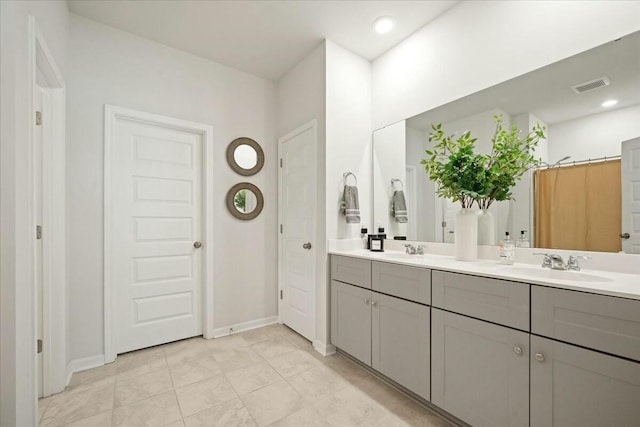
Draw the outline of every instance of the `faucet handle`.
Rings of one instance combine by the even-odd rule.
[[[418,255],[424,255],[424,251],[425,247],[424,245],[418,245],[416,251]]]
[[[579,263],[578,260],[580,259],[585,260],[589,260],[592,258],[588,256],[576,255],[578,256],[571,255],[568,260],[567,265],[567,269],[570,270],[579,271],[580,269]]]
[[[551,268],[552,266],[552,255],[551,255],[547,253],[533,253],[533,255],[537,255],[544,256],[543,262],[542,263],[542,267],[545,268]]]

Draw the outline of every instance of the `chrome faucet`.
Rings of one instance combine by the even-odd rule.
[[[406,244],[404,245],[406,254],[415,255],[424,255],[424,246],[422,245],[415,246],[411,244]]]
[[[534,255],[540,255],[544,256],[542,264],[542,268],[547,268],[557,270],[566,270],[567,266],[564,262],[561,256],[556,254],[538,253],[534,253]]]
[[[591,257],[583,256],[577,256],[571,255],[568,260],[566,264],[564,262],[561,256],[556,254],[534,253],[534,255],[540,255],[544,256],[542,264],[542,268],[548,268],[556,270],[566,270],[579,271],[580,267],[578,261],[579,259],[586,260],[592,259]]]

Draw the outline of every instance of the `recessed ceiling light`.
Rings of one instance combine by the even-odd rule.
[[[615,100],[611,99],[613,100],[608,100],[603,102],[601,105],[603,107],[610,107],[616,105],[618,102],[618,100]]]
[[[390,17],[380,17],[373,22],[373,26],[376,33],[380,34],[384,34],[389,33],[393,28],[396,22]]]

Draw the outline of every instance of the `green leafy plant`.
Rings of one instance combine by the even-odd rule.
[[[495,116],[496,128],[492,141],[492,152],[487,155],[474,152],[476,139],[467,131],[456,139],[455,135],[445,136],[441,124],[433,125],[429,140],[435,144],[433,150],[425,150],[428,158],[421,161],[430,180],[437,184],[437,195],[459,202],[463,208],[471,208],[475,202],[482,209],[487,209],[493,202],[512,199],[511,189],[527,170],[539,163],[532,154],[540,139],[544,137],[544,128],[537,123],[526,137],[520,138],[520,131],[515,124],[505,125],[501,115]]]
[[[240,190],[242,191],[237,192],[234,198],[234,204],[237,208],[243,212],[245,211],[246,203],[246,194],[245,190]]]

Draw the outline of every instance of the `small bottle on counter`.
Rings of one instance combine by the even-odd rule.
[[[515,241],[515,246],[518,247],[525,248],[529,248],[530,246],[530,242],[526,234],[526,230],[521,230],[519,239]]]
[[[369,242],[370,244],[369,250],[373,252],[384,252],[384,239],[382,238],[378,235],[371,238]]]
[[[500,243],[500,263],[507,265],[512,265],[514,262],[515,248],[514,243],[510,236],[510,232],[505,232],[505,238]]]

